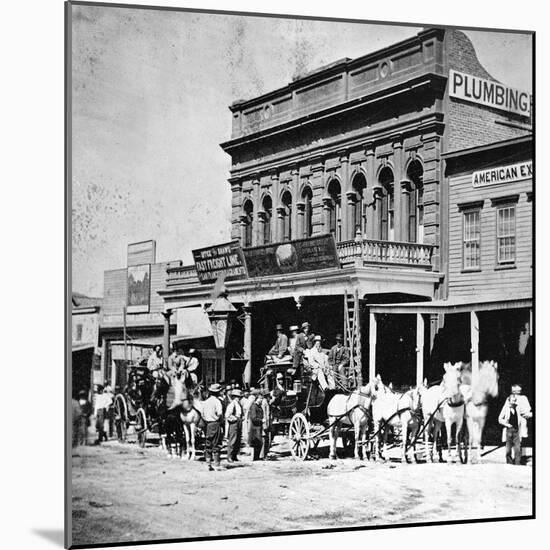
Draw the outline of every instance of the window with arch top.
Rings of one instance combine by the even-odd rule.
[[[391,241],[395,240],[394,225],[394,175],[392,169],[386,165],[380,172],[378,180],[381,186],[381,195],[379,203],[380,210],[378,219],[379,225],[379,234],[381,240],[387,240]]]
[[[251,200],[247,200],[243,206],[243,217],[245,225],[244,234],[244,241],[243,246],[248,247],[252,246],[253,220],[253,204]]]
[[[263,219],[263,223],[262,238],[263,244],[267,244],[271,243],[271,230],[272,208],[272,198],[268,195],[262,200]]]
[[[407,209],[408,219],[407,229],[408,233],[408,242],[424,243],[424,199],[423,176],[423,167],[420,161],[415,159],[408,164],[407,171],[407,178],[410,183],[410,190],[408,194],[408,205]]]
[[[329,213],[329,230],[334,236],[337,242],[342,240],[341,204],[341,187],[339,182],[337,179],[333,179],[329,184],[327,190],[329,198],[330,196]]]
[[[356,235],[358,228],[364,236],[366,233],[366,220],[365,197],[367,183],[365,176],[361,173],[357,173],[352,180],[352,188],[355,193],[355,202],[351,214],[352,218],[351,222],[351,226],[353,229],[353,236]]]
[[[285,191],[281,198],[281,204],[283,208],[282,213],[282,240],[285,241],[291,240],[292,234],[292,196],[289,191]]]
[[[312,189],[307,185],[302,192],[302,198],[304,205],[303,238],[310,237],[313,233],[313,205],[312,207],[313,196]]]

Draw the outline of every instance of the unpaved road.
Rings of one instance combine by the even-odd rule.
[[[444,464],[413,464],[361,462],[349,458],[330,462],[324,458],[297,463],[285,455],[284,444],[278,446],[282,451],[269,461],[252,463],[247,455],[240,456],[241,461],[220,472],[209,472],[203,461],[192,462],[167,459],[154,445],[141,449],[134,444],[109,442],[99,447],[80,447],[73,452],[72,465],[73,544],[83,544],[194,537],[338,527],[385,525],[425,521],[457,520],[511,516],[526,516],[531,514],[532,467],[503,465],[496,452],[486,463],[478,465]]]

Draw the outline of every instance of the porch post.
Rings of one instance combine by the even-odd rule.
[[[470,311],[470,323],[471,357],[472,379],[472,384],[476,382],[478,377],[479,369],[479,319],[476,311]]]
[[[416,386],[418,387],[422,384],[424,376],[424,318],[421,313],[417,313],[416,316]]]
[[[373,379],[376,375],[376,350],[377,328],[377,321],[375,313],[369,312],[369,381]]]
[[[167,365],[168,357],[170,354],[170,318],[172,314],[172,310],[168,310],[162,313],[164,320],[163,346],[163,362],[165,366]]]
[[[107,375],[107,342],[106,338],[103,337],[101,340],[101,369],[102,383],[106,385]]]
[[[252,355],[251,344],[252,341],[251,336],[252,325],[251,318],[251,307],[248,303],[243,306],[244,314],[244,357],[247,361],[243,373],[243,381],[244,385],[248,385],[250,388],[251,380],[251,353]]]

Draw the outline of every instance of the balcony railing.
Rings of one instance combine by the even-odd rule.
[[[364,265],[377,265],[417,267],[426,270],[431,270],[432,245],[414,243],[365,239],[358,242],[351,240],[337,243],[337,250],[342,266],[353,264]],[[195,284],[199,282],[194,265],[167,267],[167,287],[185,284]]]
[[[365,239],[358,242],[354,240],[350,241],[345,241],[337,243],[337,248],[340,259],[343,265],[354,263],[358,260],[360,264],[375,264],[398,265],[413,267],[419,267],[427,270],[431,269],[431,261],[433,245],[404,242]]]

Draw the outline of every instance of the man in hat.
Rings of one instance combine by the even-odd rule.
[[[288,351],[291,356],[294,357],[295,350],[298,334],[299,329],[297,325],[292,325],[289,329],[291,335],[289,339]]]
[[[172,345],[172,351],[168,358],[168,372],[170,376],[175,376],[183,367],[184,362],[183,357],[179,352],[177,348],[175,342]]]
[[[223,438],[222,424],[223,420],[223,407],[219,397],[222,387],[218,384],[213,384],[208,387],[209,396],[203,404],[202,417],[206,425],[205,434],[206,438],[205,447],[205,456],[209,470],[222,470],[220,463],[221,446]],[[212,459],[214,459],[214,467],[212,467]]]
[[[511,394],[507,399],[503,407],[499,416],[499,422],[503,427],[502,441],[506,443],[506,463],[520,465],[521,463],[521,449],[522,439],[528,436],[527,423],[527,419],[532,418],[532,411],[528,400],[526,396],[521,395],[522,387],[518,384],[514,384],[511,389]]]
[[[288,354],[288,337],[284,333],[282,324],[277,324],[276,327],[277,335],[275,343],[269,351],[267,355],[271,356],[276,359],[280,360],[286,355]]]
[[[196,349],[191,348],[189,351],[189,358],[186,365],[186,368],[189,374],[188,378],[191,382],[190,387],[194,388],[197,386],[199,378],[199,361],[197,355]]]
[[[260,390],[253,388],[251,391],[251,396],[254,399],[250,406],[248,416],[248,422],[249,426],[248,439],[249,445],[252,449],[252,460],[255,461],[260,459],[260,453],[263,442],[262,438],[263,414],[261,403],[262,398]]]
[[[147,367],[150,371],[154,371],[158,369],[162,368],[163,364],[162,351],[162,346],[156,345],[153,350],[148,359],[147,363]]]
[[[96,439],[95,444],[100,444],[103,440],[106,441],[108,440],[107,434],[105,430],[105,423],[107,412],[112,403],[112,399],[109,393],[105,392],[103,386],[97,384],[97,392],[94,407],[94,414],[96,421],[97,441]]]
[[[314,342],[314,335],[310,331],[310,325],[307,321],[301,324],[301,332],[297,334],[294,354],[293,359],[293,365],[294,375],[299,376],[300,372],[300,367],[302,364],[305,351],[313,348]]]
[[[328,356],[328,363],[334,373],[343,377],[347,377],[347,372],[350,362],[350,353],[349,348],[343,346],[343,338],[341,334],[337,334],[335,338],[336,343],[330,350]]]
[[[243,410],[240,401],[242,394],[241,390],[235,389],[230,392],[231,400],[225,412],[225,416],[228,428],[227,429],[227,459],[229,463],[239,460],[237,457],[240,450],[242,429]]]
[[[314,338],[314,347],[306,352],[309,365],[312,371],[312,380],[318,380],[319,385],[323,390],[330,389],[335,389],[335,382],[329,367],[327,355],[326,355],[321,346],[322,337],[317,334]]]
[[[262,430],[262,445],[260,453],[260,459],[267,460],[269,451],[271,444],[272,435],[271,431],[272,429],[272,422],[271,409],[269,401],[269,390],[263,390],[261,393],[261,399],[260,403],[263,415]]]

